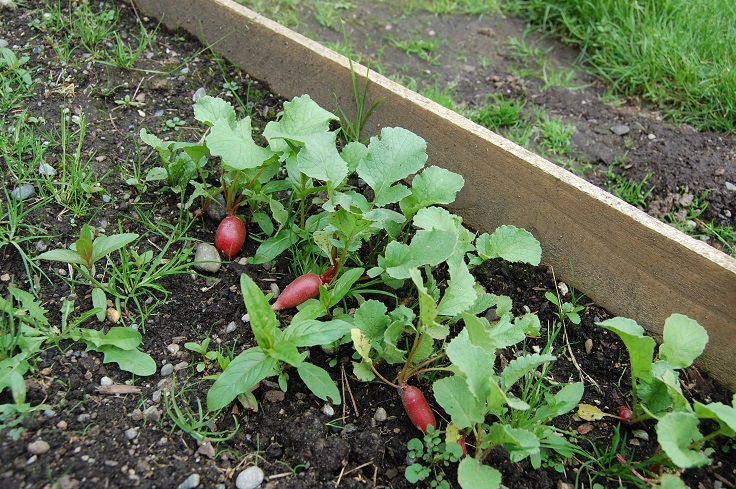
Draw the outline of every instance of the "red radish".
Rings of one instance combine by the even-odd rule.
[[[272,305],[272,310],[278,311],[295,307],[301,304],[311,298],[317,298],[320,292],[320,288],[323,283],[319,275],[309,273],[298,277],[288,285],[281,293]]]
[[[327,285],[332,282],[337,272],[337,265],[332,265],[324,271],[319,277],[323,285]]]
[[[241,219],[234,215],[228,215],[223,219],[219,225],[215,235],[215,245],[218,250],[222,252],[225,257],[229,259],[236,255],[242,247],[246,237],[246,229],[244,224]]]
[[[617,418],[625,423],[629,423],[633,414],[631,409],[628,406],[624,405],[620,405],[618,408],[618,414]]]
[[[426,434],[430,425],[434,428],[437,426],[434,414],[421,390],[416,387],[404,384],[400,386],[400,394],[403,405],[410,419],[416,427]]]
[[[460,446],[462,450],[462,457],[468,456],[467,455],[467,449],[466,445],[465,438],[466,437],[462,436],[457,440],[457,442]]]

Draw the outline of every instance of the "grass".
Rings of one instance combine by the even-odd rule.
[[[505,11],[520,15],[531,23],[560,36],[563,40],[579,45],[591,71],[609,82],[620,94],[640,96],[656,105],[675,121],[690,123],[702,129],[728,131],[736,131],[736,42],[736,5],[730,0],[665,0],[657,2],[632,2],[628,0],[602,0],[594,2],[582,0],[511,0],[504,5]]]

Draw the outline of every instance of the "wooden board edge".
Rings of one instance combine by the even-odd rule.
[[[384,97],[384,104],[369,122],[368,133],[376,133],[381,126],[402,125],[427,139],[430,161],[486,183],[481,172],[467,161],[482,158],[487,170],[511,168],[518,174],[504,175],[497,171],[497,185],[500,197],[484,208],[482,192],[466,192],[453,207],[472,228],[491,231],[491,227],[509,222],[531,230],[542,242],[545,262],[552,264],[561,278],[569,280],[574,272],[575,286],[612,312],[634,318],[656,336],[661,336],[664,319],[673,311],[692,316],[707,328],[712,339],[701,363],[722,382],[736,389],[736,380],[730,374],[736,367],[736,356],[731,354],[736,345],[736,260],[674,229],[561,168],[376,73],[370,71],[369,103]],[[181,27],[200,38],[257,78],[267,82],[273,91],[288,98],[306,93],[329,110],[337,100],[349,113],[352,100],[348,59],[230,0],[135,0],[136,5],[148,15],[160,17],[169,28]],[[463,146],[447,144],[447,134],[438,134],[437,126],[445,124],[452,130],[440,130],[461,138]],[[541,189],[526,187],[517,191],[504,188],[521,182],[535,182]],[[613,220],[597,230],[584,229],[598,219]],[[365,73],[365,67],[355,64],[357,73]],[[459,163],[447,155],[447,151],[456,153]],[[524,209],[525,199],[536,207]],[[595,214],[588,217],[574,215],[585,212]],[[627,230],[612,230],[614,225]],[[615,255],[604,262],[607,254]],[[611,242],[615,238],[623,243]]]

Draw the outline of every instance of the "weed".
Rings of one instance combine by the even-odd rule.
[[[652,186],[645,190],[648,179],[653,175],[651,173],[644,176],[642,180],[638,182],[623,176],[614,173],[612,167],[609,167],[607,176],[610,183],[608,187],[609,192],[615,195],[631,205],[642,209],[646,209],[648,204],[648,200],[655,186]]]

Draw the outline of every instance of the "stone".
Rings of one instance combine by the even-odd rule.
[[[237,489],[254,489],[260,486],[264,479],[264,472],[258,467],[253,466],[244,470],[238,474],[235,485]]]
[[[218,250],[214,245],[207,243],[199,243],[196,249],[194,259],[195,262],[194,267],[202,271],[210,273],[215,273],[219,271],[221,267],[221,262]]]
[[[387,418],[387,414],[384,408],[382,407],[378,407],[375,412],[373,417],[375,421],[380,422],[384,422]]]
[[[610,131],[614,134],[619,136],[623,136],[629,134],[630,130],[630,128],[626,125],[617,125],[610,128]]]
[[[13,199],[18,200],[24,200],[29,198],[35,195],[35,187],[31,184],[24,184],[12,190],[10,194]]]
[[[195,473],[190,475],[190,476],[177,486],[177,489],[193,489],[199,486],[200,482],[200,475]]]
[[[171,363],[167,363],[162,367],[160,372],[161,376],[166,377],[172,375],[173,371],[174,371],[174,367]]]
[[[39,455],[47,453],[50,449],[50,445],[45,441],[40,439],[29,443],[27,446],[27,450],[30,454],[35,455]]]

